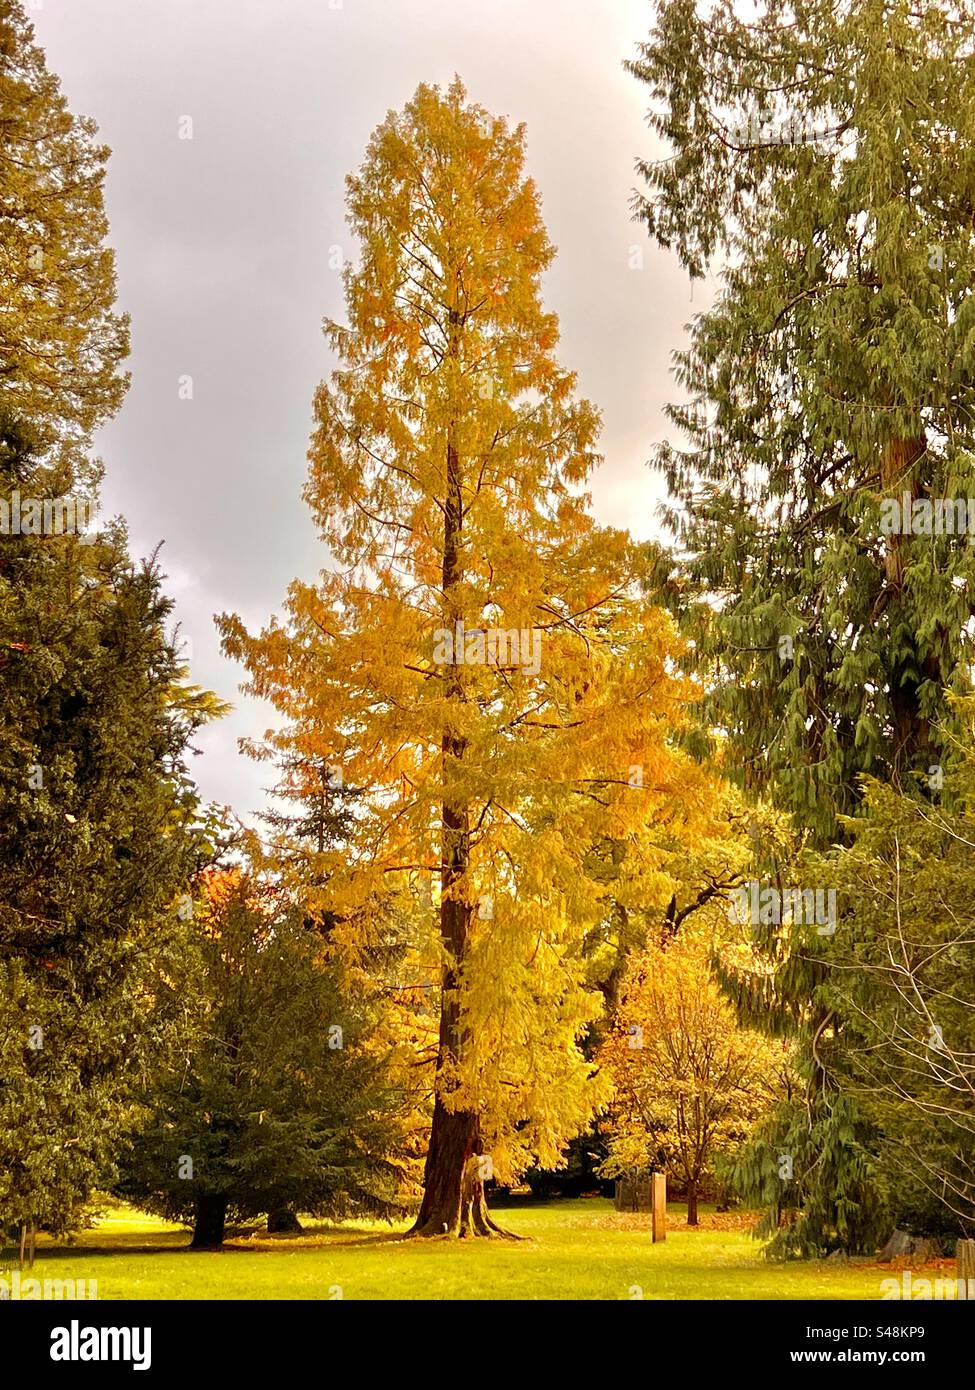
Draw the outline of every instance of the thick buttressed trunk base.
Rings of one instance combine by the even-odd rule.
[[[447,1111],[438,1097],[435,1105],[430,1145],[425,1166],[424,1193],[419,1216],[407,1235],[413,1237],[470,1238],[475,1237],[521,1239],[504,1231],[493,1222],[487,1207],[477,1147],[477,1117],[470,1113]]]

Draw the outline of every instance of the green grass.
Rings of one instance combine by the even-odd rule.
[[[362,1223],[340,1226],[310,1225],[302,1238],[269,1238],[261,1233],[233,1239],[222,1252],[189,1252],[187,1231],[128,1209],[115,1209],[69,1247],[40,1242],[33,1276],[39,1279],[96,1279],[99,1299],[421,1299],[531,1300],[538,1299],[654,1299],[878,1299],[885,1270],[875,1264],[768,1263],[745,1229],[712,1229],[722,1219],[703,1212],[704,1230],[687,1229],[681,1207],[671,1204],[667,1240],[654,1246],[649,1239],[647,1215],[617,1215],[608,1201],[594,1198],[513,1207],[496,1213],[502,1225],[527,1239],[520,1241],[402,1241],[387,1227]],[[8,1249],[0,1260],[8,1279],[13,1255]]]

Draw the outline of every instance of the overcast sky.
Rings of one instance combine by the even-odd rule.
[[[136,554],[159,544],[179,620],[192,645],[194,678],[235,703],[234,714],[202,735],[194,770],[204,796],[230,805],[247,819],[261,805],[269,774],[237,752],[237,738],[263,732],[269,711],[236,691],[241,669],[221,656],[212,616],[235,610],[255,629],[277,610],[292,577],[312,578],[326,560],[301,499],[314,386],[333,365],[320,331],[323,316],[343,317],[339,275],[329,265],[331,247],[353,252],[344,220],[344,175],[360,164],[369,135],[391,107],[401,108],[421,81],[445,84],[458,72],[473,100],[528,127],[528,167],[540,187],[546,224],[560,255],[546,278],[546,302],[562,319],[561,361],[579,372],[581,390],[604,411],[603,464],[593,483],[594,507],[601,520],[652,535],[661,485],[645,461],[666,430],[662,407],[674,392],[669,363],[692,313],[704,306],[674,259],[655,249],[629,215],[636,157],[656,152],[645,122],[646,90],[621,67],[651,26],[650,0],[32,0],[27,0],[38,36],[75,112],[93,116],[112,151],[106,190],[122,307],[133,317],[132,387],[119,415],[97,440],[107,470],[103,511],[125,514]],[[192,376],[193,400],[180,400],[180,378]],[[643,251],[643,269],[632,269],[634,245]]]

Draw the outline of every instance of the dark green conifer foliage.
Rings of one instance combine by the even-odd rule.
[[[74,1225],[93,1186],[111,1178],[126,1089],[151,1054],[155,1041],[145,1025],[144,973],[154,951],[163,948],[179,894],[207,855],[206,836],[186,765],[193,732],[220,708],[210,695],[185,687],[157,565],[131,562],[122,526],[92,527],[101,466],[89,456],[93,431],[116,411],[126,387],[127,320],[115,309],[115,271],[102,195],[107,155],[91,122],[70,113],[19,0],[0,0],[0,699],[0,1224],[64,1231]]]
[[[729,770],[791,812],[808,845],[823,847],[849,834],[841,818],[858,810],[862,774],[927,793],[953,721],[945,693],[969,689],[975,553],[964,534],[902,534],[889,526],[891,504],[975,496],[975,417],[972,413],[975,244],[975,8],[970,1],[916,4],[909,0],[765,0],[746,15],[732,1],[661,0],[654,32],[629,68],[651,91],[651,126],[669,148],[640,167],[648,187],[635,206],[659,244],[675,249],[691,277],[720,272],[716,302],[693,321],[689,347],[675,357],[684,399],[670,414],[686,438],[657,452],[672,498],[666,515],[678,539],[680,566],[669,585],[709,692],[703,727],[721,732]],[[795,1038],[808,1088],[739,1164],[747,1197],[767,1201],[774,1251],[790,1254],[870,1246],[882,1221],[885,1194],[875,1177],[879,1136],[842,1085],[843,1021],[829,1008],[830,937],[810,951],[801,933],[770,930],[755,944],[772,973],[727,980],[745,1018]],[[797,1206],[802,1215],[779,1228],[779,1214]]]
[[[369,1009],[326,957],[321,937],[275,887],[235,870],[207,876],[196,920],[187,926],[180,968],[157,983],[156,1000],[159,1016],[178,1020],[179,1044],[148,1087],[126,1162],[123,1191],[151,1210],[193,1225],[195,1247],[220,1246],[227,1223],[288,1209],[331,1216],[390,1216],[401,1207],[401,1107],[386,1072],[384,1049],[371,1037],[374,1021]]]
[[[150,1056],[154,1041],[143,1026],[145,969],[193,874],[207,855],[205,827],[185,765],[192,735],[219,707],[211,696],[184,686],[179,658],[168,635],[171,605],[161,592],[157,566],[130,562],[121,528],[112,527],[95,535],[0,536],[0,1175],[0,1224],[25,1223],[61,1231],[71,1225],[92,1186],[111,1177],[126,1085]],[[0,425],[0,496],[19,480],[25,495],[46,496],[46,468],[35,468],[22,431]]]
[[[975,556],[964,535],[902,536],[883,532],[883,499],[973,497],[975,273],[975,89],[971,73],[975,10],[969,0],[951,6],[902,0],[768,0],[748,22],[728,3],[664,0],[654,34],[630,68],[651,89],[654,129],[673,148],[673,157],[641,165],[650,188],[637,207],[658,242],[675,249],[691,276],[721,270],[717,302],[694,320],[689,347],[675,358],[686,401],[670,411],[688,444],[664,446],[657,455],[674,499],[669,515],[687,560],[684,613],[713,686],[711,718],[731,739],[732,762],[749,785],[768,790],[827,842],[837,835],[837,814],[854,810],[860,772],[891,779],[936,764],[945,691],[967,684]]]

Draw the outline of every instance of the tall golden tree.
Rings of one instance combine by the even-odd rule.
[[[375,131],[361,172],[348,180],[349,221],[361,243],[361,261],[345,273],[348,326],[325,325],[342,365],[319,390],[306,496],[335,561],[315,585],[293,584],[284,621],[250,637],[237,617],[220,618],[227,653],[246,662],[251,692],[273,700],[285,722],[252,751],[289,769],[290,794],[303,797],[302,771],[330,763],[354,810],[344,844],[323,851],[305,887],[310,907],[330,913],[332,940],[363,964],[390,908],[426,925],[416,936],[416,985],[433,987],[439,1006],[432,1125],[416,1234],[491,1234],[482,1183],[489,1174],[508,1181],[532,1163],[555,1166],[567,1139],[587,1126],[605,1091],[578,1045],[601,1003],[586,983],[583,939],[601,913],[601,889],[587,870],[600,842],[622,841],[646,902],[664,903],[672,886],[647,824],[673,839],[709,810],[708,785],[668,742],[693,689],[673,672],[671,621],[641,597],[642,555],[625,534],[596,528],[587,511],[586,479],[597,462],[598,415],[556,360],[557,319],[541,308],[540,278],[555,254],[541,221],[538,192],[524,170],[524,132],[472,105],[458,79],[445,92],[426,86]]]

